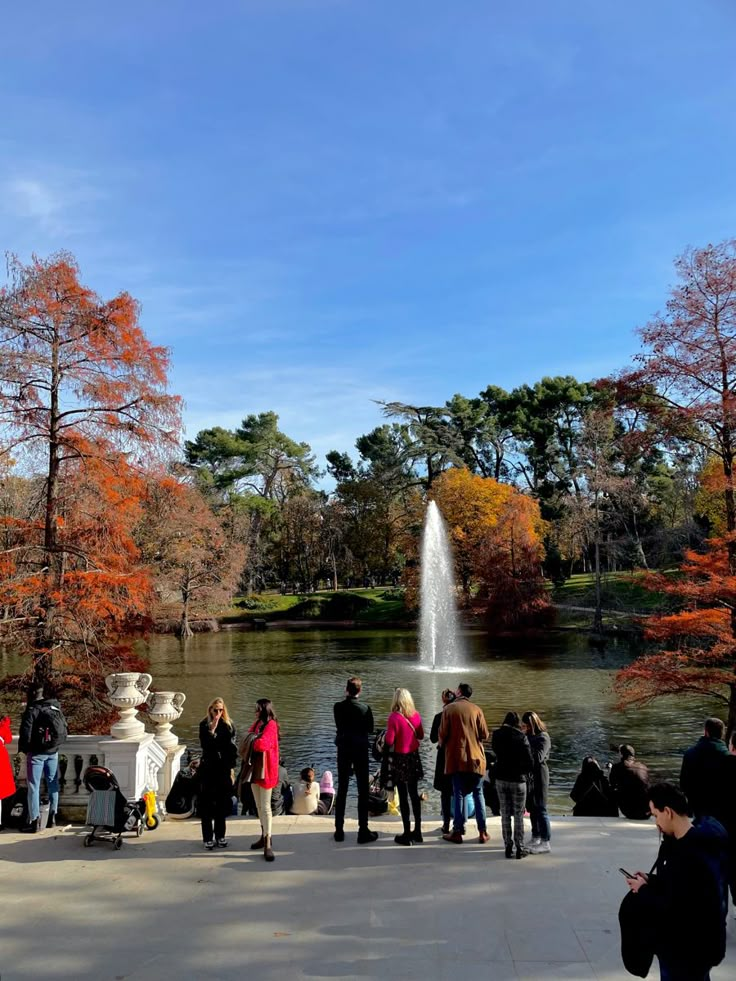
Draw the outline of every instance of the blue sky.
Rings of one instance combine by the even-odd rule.
[[[210,3],[129,0],[124,4],[38,1],[4,11],[0,93],[0,246],[23,256],[69,248],[81,262],[84,280],[105,295],[126,288],[143,302],[142,322],[150,338],[173,348],[172,387],[185,398],[188,435],[210,425],[235,426],[246,413],[274,409],[290,436],[310,442],[320,456],[332,448],[351,450],[356,437],[382,422],[375,398],[440,404],[457,392],[472,396],[491,382],[506,387],[558,373],[594,378],[624,364],[638,346],[632,330],[664,304],[674,256],[687,247],[736,236],[736,5],[730,0],[576,0],[522,0],[521,4],[436,0],[220,0]]]

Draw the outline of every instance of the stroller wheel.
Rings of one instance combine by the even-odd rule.
[[[144,826],[142,822],[139,822],[136,828],[136,833],[137,837],[141,837],[143,834],[144,830]]]
[[[120,850],[122,847],[123,842],[121,838],[119,837],[115,839],[114,844],[114,850]]]
[[[91,847],[94,841],[94,837],[93,834],[89,834],[84,837],[83,841],[84,847]]]
[[[159,820],[156,815],[152,815],[149,819],[146,820],[146,829],[150,831],[155,830],[159,825]]]

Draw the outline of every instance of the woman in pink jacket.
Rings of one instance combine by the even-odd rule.
[[[421,717],[416,709],[410,692],[403,688],[396,688],[387,724],[385,747],[389,752],[389,775],[398,792],[404,831],[394,839],[397,844],[409,846],[423,841],[421,830],[421,802],[418,790],[418,781],[423,778],[423,770],[419,755],[419,743],[424,737]],[[414,829],[411,828],[410,800],[414,819]]]
[[[262,776],[252,782],[252,789],[261,825],[262,835],[250,848],[256,850],[263,848],[265,861],[273,862],[275,858],[272,848],[272,812],[271,803],[272,789],[278,784],[279,756],[279,728],[271,700],[267,699],[259,699],[256,703],[256,718],[249,731],[257,735],[253,743],[253,751],[263,754]]]

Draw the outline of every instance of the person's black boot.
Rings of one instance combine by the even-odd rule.
[[[38,818],[27,824],[21,828],[21,833],[38,833],[39,820]]]
[[[263,832],[263,828],[261,826],[261,835],[259,839],[250,845],[250,850],[259,850],[264,848],[265,842],[265,837]]]
[[[513,856],[513,845],[510,844],[505,846],[505,857],[510,860]]]
[[[343,842],[345,839],[344,830],[341,828],[336,828],[333,837],[336,842]]]
[[[47,828],[57,827],[56,813],[54,811],[50,811],[48,817],[47,824]]]
[[[357,841],[358,844],[362,844],[375,842],[378,838],[378,833],[367,828],[358,830]]]
[[[421,829],[421,825],[418,821],[410,835],[414,843],[423,843],[423,838]]]
[[[394,840],[396,844],[407,846],[411,846],[413,844],[413,840],[412,836],[410,832],[404,832],[403,834],[395,836]]]
[[[523,847],[516,847],[516,859],[523,859],[528,853]]]

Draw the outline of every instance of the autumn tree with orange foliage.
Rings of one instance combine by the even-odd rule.
[[[674,598],[683,608],[677,612],[648,618],[644,624],[646,638],[662,647],[658,652],[644,655],[618,673],[615,685],[622,704],[645,703],[664,695],[691,694],[706,696],[723,703],[727,712],[729,733],[736,725],[736,577],[730,567],[730,549],[736,536],[732,533],[709,541],[705,553],[688,551],[676,580],[657,573],[648,577],[648,586]]]
[[[489,623],[495,630],[514,629],[550,621],[552,610],[542,577],[543,539],[545,524],[541,518],[537,502],[511,485],[475,475],[466,469],[455,468],[444,472],[433,483],[431,493],[447,523],[454,551],[456,567],[466,604],[470,603],[474,586],[485,603]]]
[[[35,684],[53,679],[56,686],[94,697],[104,672],[125,663],[132,651],[122,638],[144,617],[150,601],[150,577],[141,560],[133,538],[144,487],[142,474],[150,462],[173,446],[180,427],[180,401],[167,392],[168,351],[149,342],[138,323],[138,303],[125,292],[105,301],[79,282],[79,269],[71,256],[63,253],[25,265],[12,256],[9,261],[9,284],[0,291],[0,458],[17,473],[41,478],[42,492],[36,514],[0,518],[6,528],[12,526],[14,543],[3,549],[2,637],[30,657],[30,667],[21,680]]]
[[[165,606],[170,593],[177,596],[179,611],[178,635],[183,639],[194,635],[189,621],[192,614],[203,614],[231,599],[238,577],[241,565],[239,552],[228,538],[224,524],[212,511],[199,490],[170,476],[149,480],[144,498],[143,517],[136,534],[143,558],[155,577],[155,583],[159,597]]]

